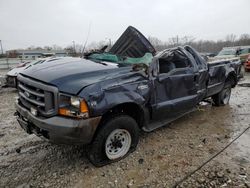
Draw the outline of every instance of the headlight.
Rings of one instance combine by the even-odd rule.
[[[89,116],[88,110],[88,106],[85,100],[79,97],[62,94],[60,94],[59,101],[59,112],[58,112],[60,115],[73,117],[82,118],[88,118]]]
[[[77,108],[81,107],[80,106],[80,101],[81,99],[77,97],[75,97],[74,96],[70,98],[70,101],[71,105]]]

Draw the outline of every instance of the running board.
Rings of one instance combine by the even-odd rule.
[[[165,126],[171,122],[172,122],[180,118],[181,117],[186,115],[197,110],[197,108],[195,108],[191,109],[191,110],[184,113],[171,119],[166,120],[158,121],[151,123],[147,124],[147,125],[142,127],[142,130],[146,132],[150,132],[163,126]]]

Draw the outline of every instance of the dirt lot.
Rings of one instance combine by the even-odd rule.
[[[250,187],[250,130],[248,130],[232,144],[216,157],[203,166],[205,162],[224,148],[250,125],[250,87],[245,87],[237,86],[232,93],[230,105],[223,107],[214,107],[209,104],[201,105],[198,110],[180,119],[169,125],[159,129],[151,133],[141,133],[141,138],[137,150],[125,159],[121,161],[101,168],[97,168],[90,164],[86,158],[84,148],[77,146],[60,146],[51,144],[33,135],[26,134],[19,126],[13,115],[15,111],[14,106],[15,97],[17,96],[15,89],[4,88],[0,89],[0,178],[0,187],[112,187],[172,187],[190,173],[200,167],[202,167],[191,176],[189,176],[177,186],[181,187]],[[241,82],[246,82],[250,83],[250,74],[245,74],[245,79]]]

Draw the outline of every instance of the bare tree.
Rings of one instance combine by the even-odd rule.
[[[250,45],[250,34],[243,34],[241,35],[240,36],[238,42],[237,40],[237,45]]]
[[[183,45],[187,44],[191,44],[194,40],[195,42],[195,37],[191,36],[185,36],[181,38],[181,44],[185,44]]]
[[[234,43],[236,39],[236,35],[234,34],[230,34],[226,36],[226,41],[233,43]]]
[[[149,36],[148,39],[150,43],[154,46],[159,46],[163,44],[163,42],[159,39],[157,37]]]
[[[54,45],[53,44],[51,48],[53,49],[51,50],[60,50],[64,49],[60,46],[55,44]]]
[[[216,53],[220,51],[223,47],[238,46],[244,46],[249,45],[250,47],[250,34],[245,33],[241,35],[237,38],[238,37],[234,34],[230,34],[226,36],[224,40],[219,40],[215,41],[211,40],[196,40],[195,37],[191,36],[182,36],[184,37],[177,36],[169,38],[168,41],[163,41],[156,37],[150,36],[149,35],[148,39],[150,42],[155,48],[158,51],[165,50],[163,49],[174,47],[181,45],[190,45],[200,52],[209,52]],[[63,49],[65,50],[71,55],[74,56],[81,56],[81,54],[83,47],[82,45],[75,43],[74,47],[72,44]],[[96,42],[93,42],[87,45],[85,51],[87,51],[95,49],[99,49],[106,45],[108,45],[108,42],[104,40]],[[50,50],[61,50],[63,48],[55,44],[51,46],[44,46],[43,48],[39,47],[31,46],[26,49],[32,49],[43,50],[41,49]]]
[[[95,49],[99,49],[106,45],[110,45],[106,42],[108,41],[101,40],[103,41],[95,42],[96,41],[89,43],[91,44],[87,45],[86,50],[87,51]]]
[[[49,51],[52,50],[52,47],[50,46],[45,46],[42,48]]]
[[[178,35],[175,37],[169,38],[169,41],[168,42],[171,47],[179,46],[180,44],[179,36]]]

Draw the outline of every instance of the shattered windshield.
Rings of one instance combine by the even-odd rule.
[[[95,61],[104,61],[111,62],[119,64],[125,64],[129,65],[138,64],[144,64],[148,65],[152,62],[153,56],[151,53],[144,53],[146,54],[142,57],[136,58],[128,57],[124,57],[108,53],[95,53],[88,56],[88,59]]]

